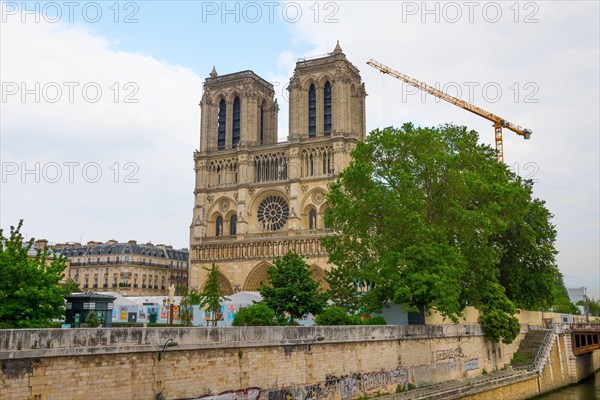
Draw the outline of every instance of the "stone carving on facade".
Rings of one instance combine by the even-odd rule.
[[[307,193],[309,187],[307,186],[309,185],[303,185],[301,188],[302,192],[306,194],[306,191]]]
[[[230,204],[229,200],[225,199],[219,202],[219,207],[220,211],[224,212],[228,210],[230,206]]]
[[[210,204],[211,203],[214,201],[214,196],[210,195],[208,197],[207,195],[207,200]]]
[[[239,195],[237,192],[233,194],[233,195],[234,198],[237,202]]]
[[[317,205],[318,205],[322,204],[324,200],[324,196],[323,192],[319,191],[312,193],[312,202]]]

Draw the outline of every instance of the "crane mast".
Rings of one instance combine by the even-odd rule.
[[[427,84],[386,66],[370,58],[367,64],[379,70],[381,73],[388,74],[404,82],[430,94],[473,113],[487,119],[493,123],[495,134],[495,145],[497,153],[497,160],[504,163],[503,143],[502,134],[502,128],[506,128],[525,138],[523,139],[529,139],[533,131],[521,127],[483,109],[456,97],[450,95]]]

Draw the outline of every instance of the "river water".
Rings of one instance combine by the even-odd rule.
[[[541,397],[546,400],[600,400],[600,370],[595,375],[586,379],[578,384]]]

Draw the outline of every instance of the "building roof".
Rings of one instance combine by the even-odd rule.
[[[69,296],[65,296],[65,299],[69,300],[80,299],[85,299],[104,300],[112,302],[116,299],[116,296],[111,293],[84,292],[79,293],[73,293]]]
[[[110,243],[95,243],[92,245],[83,245],[77,244],[64,246],[59,251],[67,257],[86,256],[115,255],[138,255],[163,258],[177,260],[188,261],[189,257],[189,252],[185,249],[173,249],[169,246],[159,246],[151,244],[137,244],[134,240],[127,243],[108,242]]]

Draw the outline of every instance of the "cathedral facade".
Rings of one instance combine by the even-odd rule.
[[[221,286],[225,295],[240,291],[258,291],[261,282],[268,282],[267,270],[275,258],[293,251],[303,256],[313,271],[313,277],[324,284],[324,272],[330,268],[321,238],[332,233],[324,224],[328,186],[349,163],[351,150],[366,136],[365,111],[365,90],[358,69],[348,61],[338,43],[333,52],[322,57],[299,60],[289,84],[289,134],[287,142],[277,142],[278,107],[273,86],[250,70],[219,76],[214,69],[204,83],[201,110],[200,148],[194,153],[195,180],[193,220],[190,229],[190,263],[189,288],[203,289],[207,275],[206,269],[216,263],[221,273]]]

